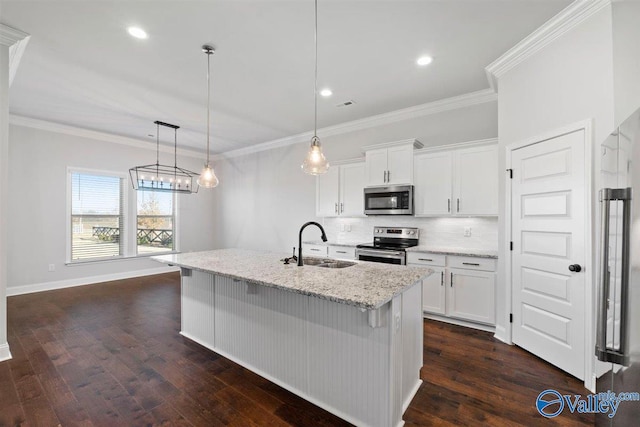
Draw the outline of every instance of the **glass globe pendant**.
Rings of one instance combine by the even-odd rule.
[[[215,51],[213,47],[208,45],[202,46],[202,50],[207,56],[207,86],[208,90],[207,103],[207,160],[197,181],[200,187],[207,188],[214,188],[220,183],[213,169],[210,164],[209,151],[210,153],[210,96],[211,92],[210,77],[210,57]]]

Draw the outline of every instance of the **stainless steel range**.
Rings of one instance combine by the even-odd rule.
[[[419,238],[419,229],[408,227],[374,227],[374,238],[372,244],[362,244],[357,246],[356,251],[356,258],[359,260],[395,264],[406,265],[406,248],[417,246]]]

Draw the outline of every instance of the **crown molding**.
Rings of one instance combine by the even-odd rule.
[[[428,146],[414,152],[415,155],[425,154],[446,151],[468,148],[490,145],[498,145],[498,138],[487,138],[487,139],[467,141],[463,142],[442,145],[436,146]]]
[[[90,130],[43,120],[26,117],[13,114],[9,115],[9,123],[13,125],[58,133],[100,141],[118,144],[132,147],[155,151],[156,149],[156,143],[152,144],[148,141],[139,139],[121,136],[98,131]],[[181,148],[177,150],[179,155],[184,156],[198,158],[202,158],[204,153],[194,150]],[[171,147],[160,145],[160,151],[164,153],[173,153],[174,149]]]
[[[564,9],[485,68],[487,78],[492,89],[497,93],[499,78],[518,65],[598,12],[611,4],[611,0],[576,0]]]
[[[397,141],[382,143],[363,146],[361,147],[361,151],[364,152],[371,150],[394,147],[402,145],[406,145],[411,144],[414,149],[421,149],[425,145],[416,139],[412,138],[410,139],[406,139]]]
[[[14,28],[1,23],[0,24],[0,44],[6,46],[11,46],[15,44],[30,36],[30,35],[26,33]]]
[[[11,86],[21,59],[31,36],[28,34],[19,30],[0,23],[0,45],[9,46],[9,87]]]
[[[333,136],[356,131],[368,129],[378,126],[389,124],[414,118],[421,117],[480,104],[497,101],[497,95],[491,88],[482,90],[436,101],[398,110],[319,129],[318,133],[325,137]],[[212,157],[218,159],[238,157],[272,149],[284,147],[309,141],[313,135],[311,131],[298,134],[227,152]]]

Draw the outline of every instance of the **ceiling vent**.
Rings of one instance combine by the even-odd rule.
[[[349,101],[346,101],[336,105],[336,107],[341,108],[339,107],[343,107],[352,106],[356,102],[352,100],[347,100]]]

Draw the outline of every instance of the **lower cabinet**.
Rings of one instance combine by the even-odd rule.
[[[447,256],[439,254],[417,253],[409,252],[407,256],[407,264],[415,266],[427,266],[435,272],[423,281],[423,312],[484,324],[495,325],[495,290],[496,284],[495,259],[454,256]]]

